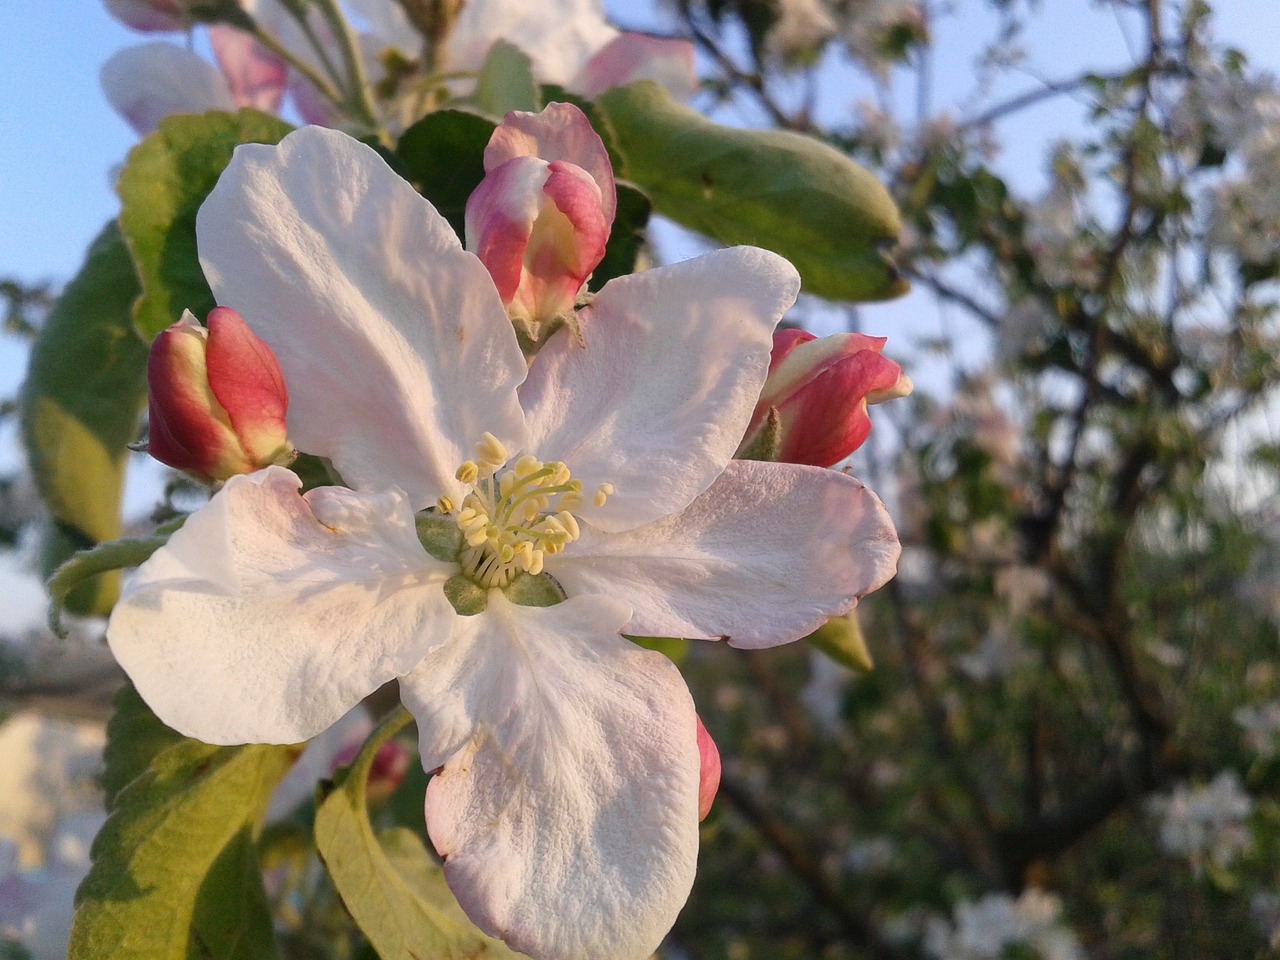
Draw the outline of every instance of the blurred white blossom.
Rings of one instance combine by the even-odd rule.
[[[925,946],[928,953],[939,960],[1001,960],[1009,947],[1021,946],[1033,950],[1041,960],[1083,960],[1084,955],[1074,934],[1060,922],[1061,905],[1058,896],[1029,887],[1016,899],[1005,893],[990,893],[975,901],[962,902],[954,907],[954,923],[938,917],[931,918],[926,931]]]
[[[1151,798],[1148,803],[1149,812],[1163,819],[1160,826],[1160,843],[1166,852],[1186,857],[1198,875],[1207,861],[1220,868],[1227,868],[1252,845],[1247,821],[1253,811],[1253,801],[1243,789],[1240,779],[1234,770],[1227,769],[1219,772],[1209,784],[1194,787],[1181,783],[1166,795]]]
[[[1271,756],[1280,751],[1280,700],[1273,700],[1256,706],[1248,705],[1240,707],[1233,714],[1235,721],[1244,729],[1247,742],[1252,749],[1262,756]]]
[[[768,31],[765,41],[766,48],[769,54],[785,63],[792,62],[802,63],[812,56],[822,44],[837,32],[839,25],[822,0],[781,0],[777,5],[778,19]]]

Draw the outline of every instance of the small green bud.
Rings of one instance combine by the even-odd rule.
[[[875,667],[857,620],[855,610],[846,615],[833,618],[806,638],[811,645],[837,663],[860,673],[868,673]]]

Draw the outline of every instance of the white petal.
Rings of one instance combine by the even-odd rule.
[[[456,569],[427,555],[417,540],[412,509],[402,491],[362,494],[341,488],[321,488],[299,497],[300,480],[290,471],[275,467],[233,478],[136,572],[112,614],[107,630],[110,648],[145,700],[163,721],[181,733],[212,743],[300,742],[323,730],[381,684],[409,670],[447,636],[455,616],[441,585]]]
[[[396,0],[348,0],[347,4],[356,15],[364,20],[380,47],[393,47],[409,54],[415,53],[422,43],[422,39],[402,7]]]
[[[803,637],[831,617],[850,611],[861,597],[883,585],[894,574],[900,547],[892,522],[879,499],[859,482],[839,472],[801,465],[732,461],[714,485],[680,514],[622,534],[608,534],[583,524],[581,538],[562,555],[547,559],[547,568],[570,595],[600,593],[632,603],[635,613],[626,630],[630,635],[728,639],[732,646],[754,648],[778,645]]]
[[[463,908],[479,927],[532,957],[559,960],[637,960],[648,957],[671,926],[691,887],[696,861],[699,758],[693,704],[677,668],[663,657],[634,646],[616,634],[630,613],[625,605],[605,597],[576,597],[550,608],[515,607],[495,590],[485,613],[460,620],[456,636],[401,682],[402,698],[418,720],[424,767],[444,766],[427,787],[427,830],[445,862],[445,876]]]
[[[773,329],[798,292],[799,275],[785,259],[754,247],[737,247],[711,253],[691,261],[611,280],[581,315],[585,349],[564,332],[554,336],[536,358],[521,394],[531,432],[528,449],[541,460],[563,460],[583,483],[589,503],[580,513],[605,530],[624,530],[680,511],[712,483],[739,445],[767,373]],[[591,494],[605,481],[616,488],[603,510],[590,505]]]
[[[576,77],[594,53],[614,39],[619,31],[605,23],[600,0],[543,0],[535,4],[524,0],[466,0],[447,41],[448,63],[453,69],[477,69],[482,65],[491,45],[498,40],[510,41],[531,57],[535,79],[543,83],[567,85]]]
[[[487,430],[515,450],[522,446],[524,426],[515,391],[525,374],[525,365],[509,321],[485,267],[462,247],[445,220],[371,149],[336,131],[310,127],[290,133],[279,146],[241,145],[197,217],[200,260],[219,302],[237,309],[278,356],[290,396],[288,423],[291,441],[303,451],[331,458],[344,479],[353,486],[377,489],[393,484],[405,490],[416,509],[427,506],[442,494],[461,495],[453,474]]]
[[[105,62],[99,73],[104,92],[111,106],[142,136],[152,132],[161,119],[174,114],[205,112],[211,110],[235,110],[235,104],[226,81],[218,68],[188,49],[171,43],[153,42],[121,50]]]

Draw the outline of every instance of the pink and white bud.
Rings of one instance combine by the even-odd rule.
[[[699,822],[708,816],[721,780],[721,762],[718,749],[700,717],[696,717],[697,725],[697,740],[700,758],[698,807]]]
[[[900,366],[880,354],[887,339],[851,333],[819,338],[798,329],[776,331],[768,376],[740,451],[749,448],[768,427],[771,409],[776,414],[775,460],[829,467],[859,448],[872,429],[866,406],[910,394],[913,385]]]
[[[180,321],[161,332],[152,344],[148,360],[149,410],[149,453],[165,464],[214,481],[290,460],[294,453],[288,442],[285,421],[288,397],[280,367],[270,348],[252,332],[238,313],[228,307],[219,307],[210,312],[206,329],[187,310]]]
[[[612,170],[604,145],[578,107],[553,102],[539,114],[511,112],[496,129],[484,154],[486,176],[468,200],[465,215],[466,246],[485,264],[512,319],[537,324],[571,315],[578,295],[603,256],[617,203]]]
[[[675,38],[661,38],[625,31],[594,54],[569,88],[590,100],[609,90],[638,80],[653,80],[674,98],[682,101],[690,98],[697,88],[694,49],[691,41]]]

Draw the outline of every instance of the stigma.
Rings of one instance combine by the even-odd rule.
[[[509,454],[499,439],[486,432],[476,446],[476,458],[462,463],[454,476],[471,489],[458,504],[448,497],[441,497],[436,504],[437,513],[451,516],[462,535],[462,547],[458,560],[464,575],[483,588],[506,587],[520,571],[535,576],[542,572],[546,557],[561,552],[581,535],[574,513],[584,504],[581,481],[573,479],[567,465],[558,461],[544,462],[527,453],[508,466]],[[612,484],[604,483],[595,491],[591,502],[600,507],[614,491]]]

